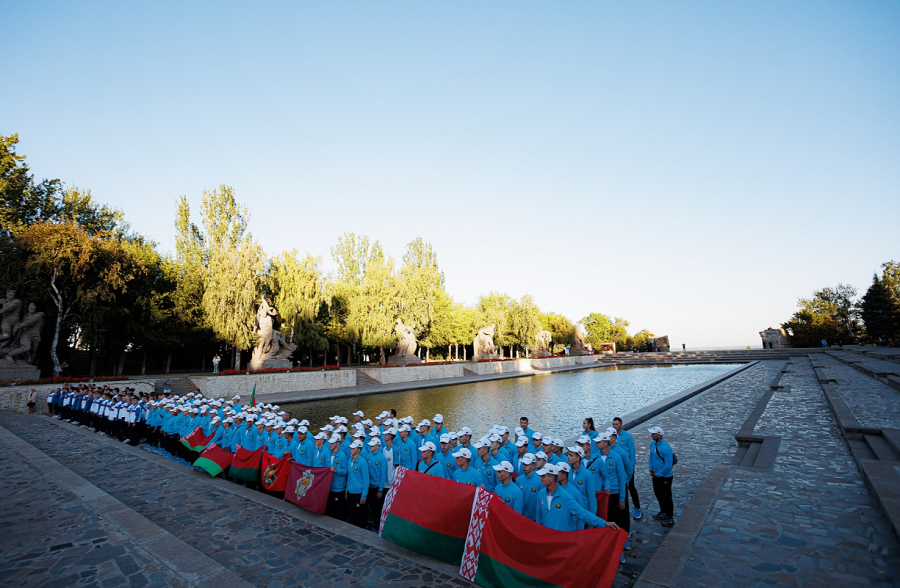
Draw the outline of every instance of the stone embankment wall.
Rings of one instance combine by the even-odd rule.
[[[238,395],[248,398],[255,384],[257,388],[257,398],[270,394],[353,387],[356,387],[356,369],[342,369],[323,371],[270,373],[264,374],[190,377],[191,382],[207,397],[216,398],[222,397],[229,398]]]
[[[446,364],[444,365],[428,365],[405,367],[377,368],[360,368],[359,370],[369,377],[383,384],[387,384],[461,377],[464,375],[462,364]]]
[[[30,391],[33,387],[37,392],[35,411],[45,412],[47,408],[46,401],[49,394],[55,389],[59,388],[60,384],[36,384],[34,385],[27,385],[0,387],[0,410],[11,410],[19,412],[27,412],[27,399]],[[128,387],[145,394],[154,391],[155,380],[147,379],[145,380],[124,380],[96,382],[95,385],[122,389]],[[80,385],[86,383],[78,382],[73,385]]]

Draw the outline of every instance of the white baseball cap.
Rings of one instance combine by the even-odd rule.
[[[381,444],[381,440],[377,437],[374,437],[367,443],[371,446],[379,445]]]
[[[591,438],[589,436],[585,435],[580,435],[582,436],[578,437],[577,442],[579,444],[588,444],[591,442]]]
[[[471,444],[472,448],[478,449],[489,446],[488,445],[488,443],[485,443],[481,441],[483,440],[479,440]]]
[[[287,426],[284,431],[286,433],[294,433],[295,431],[294,427],[292,426]]]
[[[514,469],[510,462],[503,460],[498,465],[494,465],[493,468],[496,471],[505,471],[510,473],[514,473]]]
[[[460,430],[458,434],[459,436],[466,435],[470,436],[473,434],[471,429],[469,427],[465,426],[460,429]]]
[[[521,447],[526,446],[528,445],[528,441],[526,437],[518,437],[515,443],[516,448],[517,447]]]
[[[541,459],[545,460],[547,459],[547,455],[542,451],[538,451],[538,452],[534,454],[536,459]]]
[[[353,417],[354,416],[364,417],[364,412],[360,410],[357,411],[353,413]]]
[[[543,436],[541,432],[535,432],[532,437],[534,439],[535,439],[539,440],[543,438]]]
[[[452,454],[453,457],[462,457],[467,459],[471,459],[472,455],[471,451],[464,447],[460,447],[459,450]]]
[[[584,457],[584,452],[582,448],[577,446],[573,446],[571,447],[567,447],[566,450],[570,453],[575,453],[579,455],[580,457]]]
[[[605,433],[611,436],[613,435],[617,435],[617,431],[612,427],[608,427],[605,431]]]
[[[564,471],[568,472],[566,473],[571,473],[571,469],[568,463],[564,462],[560,462],[556,464],[557,473]]]
[[[322,431],[314,436],[314,439],[322,439],[324,440],[328,438],[328,435]]]
[[[536,460],[535,455],[531,453],[525,453],[527,454],[523,455],[520,461],[523,464],[533,464]]]
[[[439,442],[443,444],[444,443],[450,443],[452,437],[448,434],[442,434],[440,437]]]
[[[423,445],[419,447],[419,451],[424,451],[428,450],[432,451],[436,451],[436,446],[430,441],[426,441]]]
[[[648,431],[652,436],[652,434],[656,434],[663,435],[663,430],[660,426],[655,426],[648,429]]]
[[[392,427],[387,429],[384,433],[386,435],[396,436],[398,432],[395,428]]]
[[[434,416],[434,419],[433,419],[435,423],[442,423],[444,422],[444,418],[442,414],[439,413]]]
[[[353,448],[363,448],[363,444],[360,440],[356,440],[351,443],[349,447],[352,449]]]
[[[341,443],[341,437],[338,435],[332,435],[330,439],[327,441],[331,444],[332,443]]]
[[[558,470],[553,464],[547,463],[535,473],[540,476],[547,475],[547,474],[554,475],[558,475]]]
[[[594,439],[595,443],[598,443],[602,441],[607,441],[608,443],[611,439],[609,435],[605,433],[599,435]]]

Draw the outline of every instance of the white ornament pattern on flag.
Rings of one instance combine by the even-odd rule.
[[[460,575],[469,580],[474,582],[478,567],[478,561],[483,530],[487,521],[492,493],[478,487],[476,492],[465,544],[465,550],[460,569]]]
[[[385,498],[382,510],[379,528],[379,536],[381,535],[385,521],[397,492],[404,476],[408,468],[397,466],[394,472],[394,478],[390,488]]]

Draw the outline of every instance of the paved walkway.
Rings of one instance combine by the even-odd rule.
[[[0,414],[0,425],[110,495],[141,517],[255,586],[471,586],[463,578],[439,571],[419,558],[404,553],[371,533],[298,509],[293,505],[194,471],[151,454],[50,419],[5,412]],[[0,553],[4,561],[17,562],[18,567],[1,578],[27,586],[56,585],[98,584],[106,586],[139,585],[180,585],[174,574],[120,537],[114,529],[85,513],[84,503],[40,477],[35,485],[34,468],[13,457],[0,484],[4,496],[14,492],[22,498],[13,509],[4,507],[2,518],[5,529],[18,522],[22,533],[14,538],[6,533],[0,540]],[[8,455],[11,443],[0,435],[0,454]],[[90,542],[101,538],[101,550],[91,552]],[[73,584],[59,583],[62,577],[73,579]],[[68,516],[55,519],[61,511]],[[66,532],[59,533],[60,523]]]
[[[694,586],[894,586],[900,571],[900,547],[869,494],[831,414],[808,360],[797,358],[780,383],[790,387],[776,391],[756,425],[756,434],[782,437],[773,469],[765,470],[729,465],[738,448],[734,437],[784,365],[784,360],[764,361],[633,429],[639,457],[636,480],[647,517],[634,524],[633,547],[613,586],[630,588],[661,547],[679,541],[685,555],[672,582],[656,585],[641,577],[641,585]],[[22,445],[65,464],[64,470],[109,493],[109,498],[134,512],[139,519],[209,560],[205,578],[217,572],[214,566],[233,572],[238,581],[260,586],[468,586],[450,566],[400,550],[370,533],[298,509],[293,505],[193,471],[148,453],[44,417],[0,412],[0,425],[28,443]],[[0,557],[13,564],[0,572],[4,584],[50,585],[63,576],[70,584],[199,585],[184,566],[173,565],[165,553],[156,553],[90,508],[91,500],[80,498],[39,467],[0,429],[0,464],[8,474],[0,484],[5,496],[14,497],[0,519],[11,532],[0,539]],[[658,509],[645,468],[650,426],[661,425],[679,456],[674,491],[676,515],[685,514],[670,532],[648,517]],[[898,408],[897,392],[847,367],[846,375],[837,361],[828,367],[882,404],[872,414],[898,426],[888,415]],[[697,524],[696,537],[678,535],[691,525],[688,506],[695,497],[715,495]]]

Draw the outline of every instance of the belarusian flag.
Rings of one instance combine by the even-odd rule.
[[[410,550],[457,565],[461,562],[475,491],[475,487],[436,477],[423,474],[407,468],[397,467],[394,473],[394,480],[386,496],[382,512],[380,534],[384,539]]]
[[[202,469],[214,477],[228,468],[232,462],[234,454],[217,445],[213,442],[195,461],[193,465]]]
[[[254,386],[252,390],[250,402],[250,408],[255,407],[255,401],[256,383],[254,383]]]
[[[229,469],[229,477],[251,482],[258,481],[261,460],[263,449],[261,448],[251,452],[242,447],[238,446]]]
[[[260,480],[263,487],[267,490],[275,492],[285,491],[290,471],[290,467],[291,459],[290,454],[285,454],[282,459],[277,459],[267,452],[263,450],[260,467]]]
[[[289,474],[285,490],[285,499],[309,511],[323,514],[326,509],[333,473],[329,467],[314,467],[304,466],[297,462],[290,461]]]
[[[569,532],[558,531],[543,526],[517,513],[494,494],[478,488],[473,505],[460,573],[465,578],[487,588],[529,587],[588,588],[608,588],[612,584],[628,532],[609,529],[593,529]]]
[[[203,434],[201,426],[197,426],[191,433],[181,438],[181,443],[183,444],[189,449],[193,451],[199,452],[203,451],[212,439],[215,434],[205,435]]]

